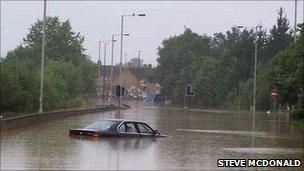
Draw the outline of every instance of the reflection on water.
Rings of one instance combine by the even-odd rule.
[[[76,168],[85,169],[93,169],[97,168],[108,169],[121,169],[130,168],[138,162],[139,158],[147,164],[151,163],[151,156],[153,156],[153,146],[150,146],[156,141],[152,139],[126,139],[128,138],[120,139],[113,139],[78,139],[77,143],[74,147],[79,150],[78,154],[70,157],[76,161],[68,164]],[[138,152],[142,155],[137,155]]]
[[[284,122],[276,122],[270,121],[269,117],[260,114],[255,116],[255,130],[252,132],[252,118],[251,114],[245,113],[226,114],[216,113],[205,113],[198,110],[190,111],[181,110],[161,109],[156,106],[137,104],[135,103],[132,110],[106,112],[65,118],[48,122],[21,128],[17,130],[5,131],[1,132],[1,169],[80,169],[84,170],[103,169],[109,170],[126,169],[133,170],[137,169],[186,170],[201,169],[212,170],[216,169],[216,163],[219,158],[298,158],[303,160],[303,125],[295,125]],[[146,138],[142,139],[136,138],[129,139],[105,138],[98,139],[86,138],[72,138],[68,136],[68,130],[72,128],[81,128],[96,120],[107,119],[112,118],[121,118],[138,120],[146,122],[161,133],[171,136],[168,138],[152,139]],[[253,143],[251,136],[255,138]]]
[[[70,137],[70,140],[73,141],[73,139],[79,141],[78,143],[82,145],[85,144],[97,145],[101,145],[107,148],[110,148],[114,150],[119,149],[130,150],[139,149],[143,148],[142,149],[146,148],[152,144],[157,142],[157,139],[155,138],[114,138],[106,137],[108,138],[92,137]]]

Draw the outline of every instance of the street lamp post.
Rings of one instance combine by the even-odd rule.
[[[98,52],[99,56],[98,65],[99,69],[98,72],[99,70],[98,74],[99,72],[98,77],[98,86],[99,84],[98,89],[99,90],[101,87],[99,83],[101,82],[101,43],[103,42],[99,41],[98,42],[98,50],[99,48]],[[98,91],[98,97],[100,100],[100,91],[99,91]],[[102,104],[102,102],[99,103]]]
[[[140,66],[140,62],[141,58],[140,57],[142,50],[139,50],[138,53],[138,69]]]
[[[101,68],[101,43],[105,43],[104,46],[104,58],[103,73],[103,84],[102,97],[100,103],[101,104],[106,104],[104,103],[105,101],[105,72],[106,56],[106,45],[111,41],[98,41],[99,55],[99,78],[98,76],[100,85],[101,83],[101,79],[102,75]],[[100,97],[100,91],[99,91],[98,96],[99,99]],[[102,88],[101,87],[101,86],[99,86],[99,90]]]
[[[253,94],[253,101],[252,118],[252,131],[255,131],[255,119],[256,103],[256,86],[257,70],[257,49],[258,39],[257,35],[255,35],[254,46],[255,44],[254,60],[254,77]],[[257,27],[252,27],[236,26],[239,28],[246,28],[257,29]],[[252,136],[252,145],[254,145],[254,136]]]
[[[1,28],[2,24],[2,16],[1,18],[2,14],[2,0],[0,0],[0,59],[2,55],[2,48],[1,43],[2,37],[1,39],[2,35],[2,28],[1,30],[2,26]]]
[[[99,79],[101,76],[101,41],[99,41],[98,44],[99,50],[99,54],[98,52],[99,56]]]
[[[121,36],[120,40],[121,38],[120,55],[120,65],[119,76],[121,80],[122,68],[122,60],[123,56],[122,58],[123,50],[123,35],[124,35],[123,31],[124,17],[133,17],[138,16],[143,17],[147,15],[145,14],[136,14],[134,13],[130,15],[122,15],[121,18],[121,31],[120,36]],[[120,97],[119,95],[120,106],[122,106],[122,84],[120,80]]]
[[[106,47],[108,43],[104,43],[104,59],[103,74],[103,104],[105,104],[105,86],[106,88],[105,83],[105,79],[106,65]]]
[[[114,33],[112,36],[111,47],[111,71],[110,75],[111,73],[110,88],[110,93],[109,97],[110,103],[111,105],[111,100],[113,85],[113,66],[114,60],[113,62],[114,58],[114,40],[115,42],[114,35],[115,37]]]
[[[111,47],[111,73],[110,88],[110,94],[109,99],[111,104],[111,97],[113,93],[112,91],[113,87],[113,81],[114,81],[113,77],[114,71],[114,66],[113,68],[114,64],[114,43],[116,42],[115,37],[117,35],[121,35],[119,34],[112,34]],[[131,34],[126,34],[128,33],[124,34],[124,36],[128,36]]]
[[[43,17],[42,34],[42,44],[41,61],[41,67],[40,84],[40,90],[39,107],[39,113],[42,113],[43,111],[43,90],[44,84],[43,86],[44,82],[44,67],[45,51],[45,35],[46,19],[46,10],[47,0],[44,0],[44,8]]]
[[[257,47],[258,39],[256,34],[254,42],[255,47],[254,58],[254,78],[253,93],[253,109],[251,110],[255,111],[256,109],[256,86],[257,70]],[[257,27],[249,27],[241,26],[237,26],[237,28],[246,28],[257,29]]]
[[[138,102],[140,91],[140,73],[139,75],[140,71],[140,59],[141,61],[140,55],[142,51],[143,50],[139,50],[138,53],[138,72],[137,73],[138,77],[137,75],[138,79],[137,77],[138,81],[137,96],[137,100]]]
[[[257,71],[257,47],[258,41],[256,36],[256,40],[254,42],[255,46],[254,61],[254,85],[253,89],[254,87],[253,94],[253,111],[257,110],[256,109],[256,87]]]

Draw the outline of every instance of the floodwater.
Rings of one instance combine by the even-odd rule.
[[[303,125],[290,123],[274,120],[265,114],[257,114],[253,123],[252,114],[238,112],[230,114],[206,113],[197,110],[167,109],[141,102],[132,104],[133,109],[127,110],[106,112],[69,117],[8,131],[1,131],[1,170],[7,170],[26,169],[31,170],[44,169],[51,170],[55,169],[84,170],[141,170],[145,169],[152,170],[220,170],[224,168],[216,168],[218,159],[300,159],[302,164],[301,168],[292,168],[299,171],[303,169]],[[79,138],[72,138],[68,136],[69,129],[83,127],[94,121],[108,118],[122,118],[142,121],[148,123],[151,127],[168,136],[167,138],[152,139],[148,138],[141,139],[137,138],[127,139],[109,138],[105,139]]]

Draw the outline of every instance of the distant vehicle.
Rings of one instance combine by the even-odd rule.
[[[154,93],[156,94],[151,94],[145,98],[145,101],[148,102],[152,102],[153,103],[162,101],[161,100],[161,94],[159,93]]]
[[[153,137],[166,137],[165,135],[161,135],[157,130],[153,130],[150,126],[145,123],[141,122],[124,120],[116,120],[112,119],[114,120],[106,120],[96,121],[82,129],[71,129],[69,132],[70,136],[82,136],[103,137]]]

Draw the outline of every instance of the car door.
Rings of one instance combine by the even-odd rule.
[[[136,127],[137,126],[141,136],[144,137],[152,137],[156,134],[154,134],[154,130],[146,124],[144,123],[136,123]]]
[[[140,137],[140,135],[139,131],[134,122],[124,122],[121,124],[120,125],[118,129],[118,133],[119,131],[120,136],[125,137]]]

